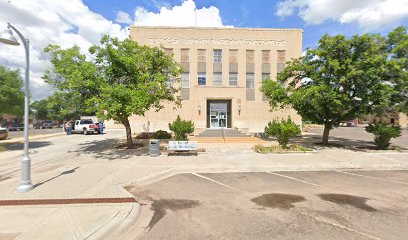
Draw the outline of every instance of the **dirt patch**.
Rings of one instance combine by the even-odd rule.
[[[369,199],[367,198],[350,195],[342,194],[319,194],[318,196],[323,200],[331,202],[342,205],[349,205],[369,212],[373,212],[377,211],[376,209],[366,204],[366,201]]]
[[[154,212],[153,216],[146,229],[149,230],[167,214],[167,209],[174,211],[177,211],[192,208],[199,206],[200,202],[195,200],[181,199],[161,199],[157,200],[153,200],[153,202],[150,209],[154,211]]]
[[[255,198],[251,199],[251,201],[263,207],[276,208],[283,210],[287,210],[294,207],[293,203],[301,202],[306,200],[303,196],[297,195],[287,194],[275,193],[271,193],[269,194],[265,194]]]

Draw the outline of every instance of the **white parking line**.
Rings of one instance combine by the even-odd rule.
[[[267,171],[266,173],[273,175],[275,175],[286,178],[297,181],[307,184],[310,184],[311,185],[320,187],[320,185],[306,181],[299,179],[284,175],[273,172],[271,172]]]
[[[196,173],[192,173],[193,175],[207,180],[215,183],[228,188],[234,190],[238,190],[232,187],[217,181],[207,177],[201,175]]]
[[[348,172],[338,171],[334,171],[336,172],[350,175],[364,177],[372,179],[384,181],[389,182],[397,183],[402,184],[407,184],[408,186],[408,182],[406,182],[395,180],[385,179],[377,177],[376,177],[360,174]]]

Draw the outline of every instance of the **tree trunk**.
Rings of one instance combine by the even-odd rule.
[[[128,119],[126,119],[122,121],[122,124],[125,126],[126,130],[127,146],[130,150],[133,146],[133,144],[132,137],[130,124]]]
[[[324,125],[324,130],[322,138],[322,145],[328,145],[329,135],[329,131],[330,133],[331,126],[327,125]]]

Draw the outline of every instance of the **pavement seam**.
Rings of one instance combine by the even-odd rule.
[[[395,183],[404,184],[408,185],[408,182],[401,181],[388,179],[384,179],[376,177],[366,175],[362,174],[358,174],[349,172],[337,171],[333,171],[335,172],[351,175],[355,176],[364,177],[372,179],[384,181],[389,182]]]
[[[73,238],[78,239],[80,239],[81,238],[79,232],[78,234],[78,229],[77,229],[72,221],[72,220],[69,215],[69,213],[68,213],[66,208],[64,207],[63,206],[62,210],[64,214],[65,219],[68,224],[70,229],[73,234]]]
[[[300,214],[311,217],[312,218],[319,222],[327,224],[332,226],[338,228],[354,233],[359,235],[362,236],[366,237],[370,239],[376,240],[380,240],[382,239],[367,233],[361,232],[357,230],[350,228],[341,224],[336,223],[328,221],[325,220],[313,215],[302,212],[299,212]]]
[[[232,187],[217,181],[212,179],[196,173],[190,173],[193,175],[207,180],[220,185],[228,188],[232,190],[233,190],[237,191],[238,190]]]

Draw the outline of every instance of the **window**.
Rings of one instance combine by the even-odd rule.
[[[204,49],[198,49],[198,62],[206,62],[206,50]]]
[[[214,49],[213,54],[214,62],[222,62],[222,50],[218,49]]]
[[[284,50],[278,50],[277,53],[277,62],[280,63],[285,63],[286,59],[286,51]]]
[[[229,86],[237,86],[237,73],[229,73]]]
[[[254,88],[254,74],[252,73],[247,73],[246,76],[246,87],[249,88]]]
[[[206,85],[206,73],[204,72],[198,72],[198,85],[203,86],[201,85]]]
[[[246,62],[249,63],[254,63],[254,50],[247,50],[246,53]]]
[[[164,50],[165,54],[170,55],[174,54],[173,53],[173,49],[171,48],[165,48]]]
[[[262,80],[265,80],[270,78],[270,74],[268,73],[262,73]]]
[[[181,80],[182,88],[189,88],[189,73],[181,73]]]
[[[270,50],[262,50],[262,63],[270,63]]]
[[[189,62],[189,49],[181,49],[181,62]]]
[[[232,63],[238,63],[238,50],[229,50],[229,62]]]
[[[222,85],[222,73],[214,73],[213,80],[213,85]]]

